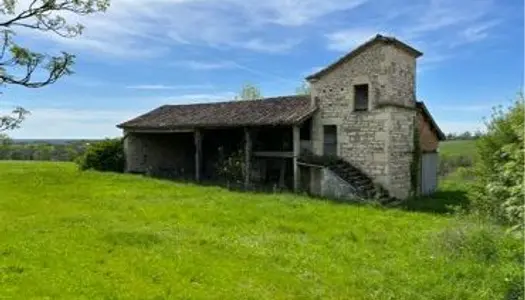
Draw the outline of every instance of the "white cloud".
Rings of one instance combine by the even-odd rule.
[[[232,100],[238,93],[228,91],[228,92],[209,93],[195,94],[188,94],[175,96],[168,98],[166,104],[179,104],[192,103],[209,102],[213,102],[227,100]]]
[[[499,104],[493,103],[495,104],[482,104],[462,105],[440,106],[436,106],[436,110],[450,111],[465,112],[485,112],[489,113],[493,107],[495,107]]]
[[[322,1],[314,0],[303,0],[299,1],[289,0],[270,0],[262,1],[230,0],[228,1],[242,6],[249,16],[259,22],[263,22],[272,23],[284,26],[300,26],[317,21],[320,18],[336,12],[350,10],[356,8],[369,0],[326,0]]]
[[[237,63],[236,63],[232,61],[203,61],[191,60],[187,60],[185,61],[180,61],[172,63],[172,65],[177,66],[179,66],[194,70],[207,70],[226,69],[237,68]]]
[[[316,66],[311,68],[310,68],[305,71],[304,70],[301,74],[301,76],[306,77],[310,75],[314,74],[325,68],[325,66]]]
[[[44,138],[48,139],[81,138],[94,138],[113,137],[121,134],[119,129],[114,126],[122,122],[144,112],[145,111],[123,110],[109,110],[65,109],[43,108],[31,109],[31,115],[27,117],[20,129],[14,130],[8,133],[14,138]]]
[[[325,35],[328,40],[328,49],[338,51],[348,52],[360,44],[374,37],[378,32],[377,30],[368,28],[362,28],[358,29],[351,29],[338,31]]]
[[[438,122],[438,126],[439,125],[441,130],[446,133],[458,133],[467,131],[474,132],[479,130],[480,131],[484,131],[485,127],[481,120],[479,122],[471,121],[442,121]]]
[[[461,50],[456,47],[469,42],[478,41],[489,37],[489,30],[499,22],[489,15],[495,8],[494,0],[428,0],[406,3],[401,8],[398,1],[378,0],[380,2],[369,14],[376,16],[376,19],[367,20],[363,19],[354,20],[352,28],[341,28],[325,35],[327,46],[330,50],[347,52],[376,34],[392,35],[401,40],[410,44],[423,51],[425,55],[421,60],[428,70],[428,64],[434,64],[453,57]],[[380,6],[384,9],[376,9]]]
[[[18,104],[14,102],[8,101],[2,101],[4,100],[0,101],[0,108],[6,108],[10,109],[15,107],[19,105],[20,104]]]
[[[480,41],[487,38],[489,35],[489,30],[498,24],[499,22],[495,20],[491,20],[493,21],[490,21],[470,26],[465,29],[460,33],[460,37],[463,38],[463,42],[467,43]]]
[[[173,66],[186,68],[197,71],[206,71],[222,69],[235,69],[240,70],[265,78],[270,78],[273,80],[284,82],[292,82],[296,83],[296,80],[291,80],[274,74],[266,71],[262,71],[256,68],[251,67],[238,63],[234,61],[206,61],[189,60],[185,61],[181,61],[172,63]]]
[[[129,89],[146,90],[172,90],[191,89],[209,89],[214,87],[211,85],[206,84],[198,85],[174,85],[154,84],[141,84],[137,85],[130,85],[125,87]]]
[[[277,42],[270,42],[257,38],[251,39],[245,42],[239,43],[240,47],[250,50],[261,52],[272,53],[282,53],[287,52],[293,48],[301,42],[297,39],[289,39]]]
[[[136,105],[135,109],[121,108],[116,108],[110,109],[98,108],[88,109],[45,107],[27,107],[31,113],[24,122],[21,128],[10,132],[9,135],[14,138],[38,138],[53,139],[86,138],[94,139],[106,137],[113,137],[121,135],[121,130],[115,127],[118,124],[142,114],[158,106],[166,104],[186,104],[191,103],[214,102],[234,99],[236,93],[232,92],[216,92],[218,93],[184,94],[167,97],[150,97],[131,99]],[[9,112],[9,108],[0,107],[0,115]]]
[[[66,15],[67,19],[73,22],[80,22],[86,26],[83,36],[73,39],[66,39],[49,34],[39,36],[75,49],[84,49],[96,53],[101,53],[121,57],[143,57],[163,55],[176,46],[207,46],[223,48],[237,48],[260,52],[281,53],[290,50],[302,39],[294,29],[312,24],[333,13],[355,9],[368,0],[327,0],[323,1],[311,0],[296,1],[290,0],[225,0],[221,1],[211,0],[114,0],[106,13],[86,16]],[[25,31],[33,36],[35,32]]]

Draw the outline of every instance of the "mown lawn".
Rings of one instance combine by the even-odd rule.
[[[476,140],[453,140],[449,141],[444,141],[439,144],[439,149],[440,155],[447,156],[457,156],[461,155],[468,156],[474,156],[476,152]]]
[[[515,253],[491,261],[445,252],[439,246],[438,233],[451,223],[451,218],[437,214],[339,204],[290,195],[263,195],[230,192],[219,188],[174,183],[135,176],[77,171],[74,165],[65,163],[0,162],[0,299],[478,299],[502,299],[509,291],[509,274],[516,272]]]

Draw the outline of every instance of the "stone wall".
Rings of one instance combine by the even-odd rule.
[[[382,100],[387,103],[392,103],[409,107],[415,107],[416,103],[416,59],[409,54],[392,45],[383,46],[383,50],[385,53],[385,63],[384,61],[386,75],[385,86],[385,96]]]
[[[393,196],[401,198],[408,196],[410,189],[410,174],[406,172],[410,169],[411,153],[413,146],[413,133],[415,101],[415,57],[391,45],[380,43],[376,43],[317,79],[311,82],[312,92],[312,101],[318,102],[319,110],[313,118],[312,137],[314,154],[323,154],[323,125],[337,125],[338,155],[361,169],[376,182],[382,184]],[[354,85],[369,84],[369,111],[354,111]],[[392,106],[402,106],[407,108],[396,109]]]
[[[422,152],[436,152],[438,148],[439,144],[439,140],[436,134],[432,129],[428,121],[424,118],[422,113],[418,113],[418,121],[420,136],[420,147]]]
[[[338,176],[333,172],[327,168],[323,168],[321,171],[322,180],[321,178],[321,196],[333,199],[353,200],[357,200],[358,198],[354,193],[354,188],[347,182]]]
[[[126,156],[126,172],[131,172],[144,173],[150,171],[156,172],[164,170],[169,170],[180,173],[184,173],[188,176],[192,176],[194,169],[194,158],[193,135],[186,133],[161,134],[149,133],[125,133],[124,149]]]
[[[390,195],[400,199],[408,197],[412,188],[411,175],[411,166],[413,158],[414,144],[414,129],[416,113],[414,109],[409,109],[393,107],[388,108],[391,118],[389,122],[388,143],[388,188]]]

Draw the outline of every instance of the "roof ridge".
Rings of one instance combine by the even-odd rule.
[[[193,103],[171,104],[165,104],[159,107],[163,107],[165,106],[169,107],[180,106],[190,106],[195,105],[193,106],[204,105],[212,105],[232,103],[250,102],[269,101],[283,101],[292,100],[289,98],[308,98],[311,96],[309,95],[286,95],[282,96],[279,96],[259,98],[258,99],[246,100],[239,99],[223,100],[215,102],[203,102]]]
[[[149,128],[166,129],[196,127],[223,127],[281,125],[287,125],[296,124],[301,122],[316,111],[317,107],[311,103],[309,95],[292,95],[288,96],[282,96],[241,101],[241,100],[222,102],[184,104],[174,105],[164,105],[118,125],[119,128]]]
[[[306,77],[306,80],[316,79],[338,66],[340,64],[350,59],[364,50],[373,44],[377,42],[392,43],[400,47],[404,50],[412,53],[416,58],[424,54],[416,49],[392,36],[385,36],[378,33],[374,36],[367,40],[336,60],[332,63],[320,70]]]

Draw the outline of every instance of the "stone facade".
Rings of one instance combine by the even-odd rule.
[[[330,170],[326,168],[322,168],[324,169],[320,170],[322,176],[320,184],[321,192],[320,194],[328,198],[333,199],[349,200],[354,201],[359,199],[355,193],[355,189],[347,182]]]
[[[140,173],[155,172],[159,172],[162,170],[168,170],[191,177],[194,172],[194,148],[192,147],[193,139],[192,133],[157,134],[147,133],[133,133],[125,132],[124,149],[126,160],[126,172]]]
[[[323,155],[323,125],[337,125],[338,155],[361,169],[377,182],[385,187],[393,197],[406,198],[410,192],[410,166],[413,155],[413,133],[416,113],[415,86],[416,58],[408,52],[393,45],[379,42],[371,45],[362,51],[318,78],[311,80],[312,102],[317,103],[319,110],[313,118],[312,127],[312,140],[314,153]],[[367,111],[354,111],[354,85],[368,84],[369,105]]]
[[[234,125],[229,118],[223,125],[233,130],[247,126],[247,120],[258,114],[265,117],[281,114],[286,126],[297,126],[303,121],[303,128],[311,128],[311,132],[300,129],[284,139],[294,145],[292,164],[294,179],[294,189],[298,188],[300,169],[297,163],[300,149],[310,148],[313,153],[319,155],[335,153],[341,158],[358,168],[376,183],[386,188],[391,196],[401,199],[408,197],[412,189],[412,162],[415,157],[415,128],[419,129],[422,152],[435,151],[442,134],[433,121],[429,123],[418,111],[421,104],[425,116],[429,114],[424,105],[416,102],[416,60],[422,53],[394,39],[378,35],[340,60],[314,75],[308,77],[311,89],[311,100],[307,96],[297,97],[283,97],[267,101],[251,102],[260,104],[236,114],[245,118]],[[126,170],[130,172],[147,172],[152,169],[175,169],[187,173],[195,173],[195,177],[200,178],[200,172],[207,170],[201,164],[204,155],[204,163],[215,160],[217,156],[202,154],[201,147],[194,146],[193,133],[172,132],[164,134],[125,132]],[[302,176],[300,182],[309,182],[309,189],[311,193],[339,196],[351,193],[341,179],[319,168],[309,168],[308,176]],[[225,137],[217,135],[216,123],[211,126],[215,143],[201,146],[205,149],[219,147],[234,131],[226,131]],[[151,123],[160,122],[160,127],[165,126],[166,117],[162,107],[151,112]],[[221,105],[216,106],[208,105],[206,109],[221,107],[224,115],[236,115],[234,108],[240,105]],[[274,146],[265,136],[278,140],[270,134],[261,134],[254,144],[257,151],[257,140],[265,145],[264,150],[269,150],[269,146]],[[273,121],[268,123],[258,123],[250,126],[261,127],[279,124]],[[178,126],[183,129],[196,127],[196,122]],[[187,121],[182,114],[176,114],[168,120],[180,119]],[[290,151],[292,147],[277,146],[277,151]],[[254,161],[252,169],[265,169],[260,164]],[[251,176],[254,181],[261,178],[262,171]],[[195,113],[197,107],[186,114],[200,116]],[[248,175],[245,180],[246,187],[251,179]],[[174,112],[180,111],[182,107],[173,107]],[[139,122],[146,117],[142,117],[130,122]],[[249,150],[251,143],[247,142],[244,146]],[[160,121],[155,119],[156,114],[160,114]],[[294,123],[287,120],[295,116]],[[324,133],[331,135],[325,140]],[[290,108],[283,114],[283,108]],[[366,96],[369,102],[364,102]],[[356,100],[359,105],[355,107]],[[336,130],[334,139],[334,126]]]

